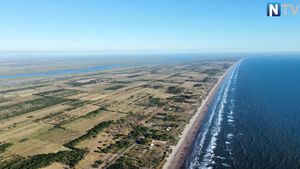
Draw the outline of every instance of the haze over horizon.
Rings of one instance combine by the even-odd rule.
[[[220,52],[229,51],[234,52],[299,51],[300,37],[298,30],[300,30],[299,15],[295,16],[289,15],[276,18],[270,18],[266,16],[266,4],[270,1],[264,1],[238,2],[202,1],[192,0],[187,3],[179,0],[153,1],[143,1],[129,0],[125,2],[121,0],[99,1],[94,0],[88,1],[79,0],[75,1],[61,0],[49,0],[45,1],[31,0],[25,1],[15,0],[13,1],[0,1],[0,51],[84,51],[110,52],[131,51],[195,51],[208,52],[215,51]],[[295,1],[288,0],[277,2],[295,3]]]

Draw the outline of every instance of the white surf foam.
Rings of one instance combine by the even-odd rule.
[[[212,168],[212,165],[215,163],[214,158],[221,158],[218,156],[216,156],[214,152],[217,147],[217,143],[218,137],[221,131],[222,124],[224,113],[224,109],[228,101],[229,101],[231,107],[227,117],[228,117],[228,123],[233,123],[234,119],[233,114],[234,114],[233,109],[235,100],[231,98],[229,100],[228,95],[230,90],[235,90],[235,85],[237,78],[238,74],[238,70],[240,63],[231,71],[228,79],[225,84],[221,87],[220,92],[217,97],[215,104],[212,108],[208,121],[204,125],[204,129],[202,133],[198,138],[200,140],[196,148],[198,152],[204,152],[203,157],[198,156],[190,162],[190,164],[188,168],[192,169],[196,168],[207,169]],[[234,137],[234,135],[230,133],[227,136],[228,140]],[[230,144],[230,141],[226,140],[225,144]],[[231,151],[230,149],[227,150]],[[231,152],[228,153],[231,154]]]

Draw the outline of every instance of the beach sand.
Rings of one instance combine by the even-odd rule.
[[[219,77],[218,81],[215,85],[210,91],[208,95],[202,102],[200,106],[194,116],[190,120],[189,122],[184,129],[184,130],[180,136],[180,139],[176,146],[172,146],[172,152],[168,157],[166,162],[163,167],[163,169],[177,169],[181,168],[189,152],[195,138],[200,127],[200,124],[210,104],[219,88],[220,85],[229,71],[231,70],[234,65],[233,65],[221,76]]]

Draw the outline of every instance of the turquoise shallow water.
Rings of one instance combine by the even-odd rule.
[[[300,168],[300,63],[300,57],[285,55],[287,56],[265,57],[250,57],[245,59],[230,72],[222,84],[211,105],[202,124],[190,154],[186,160],[183,168],[223,168],[252,169],[292,169]]]

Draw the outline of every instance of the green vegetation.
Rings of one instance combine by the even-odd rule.
[[[92,80],[85,82],[71,81],[67,83],[67,84],[71,85],[75,87],[79,87],[87,85],[94,84],[101,82],[101,80],[99,79],[94,79],[96,80]]]
[[[24,102],[14,105],[10,105],[1,107],[0,113],[2,110],[2,112],[0,115],[0,119],[5,119],[19,115],[28,113],[34,111],[44,108],[52,106],[56,104],[62,103],[62,102],[66,101],[66,99],[54,97],[50,97],[46,96],[46,97],[41,98]]]
[[[201,72],[209,75],[207,76],[215,76],[219,71],[220,73],[220,69],[207,69]]]
[[[57,89],[49,91],[39,93],[36,95],[41,96],[49,96],[62,97],[66,97],[72,95],[74,95],[80,93],[80,91],[76,90],[60,89]]]
[[[24,138],[18,141],[21,142],[19,143],[24,142],[28,140],[30,139],[28,138]]]
[[[170,86],[169,88],[168,86],[167,93],[174,94],[179,94],[183,92],[185,90],[181,87],[173,86]]]
[[[6,148],[7,148],[12,145],[14,144],[11,143],[4,143],[0,144],[0,153],[1,153],[5,152]]]
[[[8,166],[9,166],[20,161],[25,159],[24,157],[14,154],[12,155],[8,158],[5,159],[1,158],[0,159],[1,159],[0,164],[0,168],[2,169],[6,169],[7,167]]]
[[[157,119],[165,121],[180,121],[179,118],[179,116],[170,115],[165,113],[160,113],[156,114],[153,118],[153,119]]]
[[[0,118],[4,126],[0,134],[6,142],[0,142],[0,169],[28,169],[42,168],[57,162],[68,168],[122,168],[126,169],[145,168],[161,168],[167,154],[170,150],[170,146],[177,142],[178,136],[194,110],[208,92],[226,66],[224,62],[217,61],[211,62],[205,62],[201,61],[176,65],[155,66],[90,73],[74,76],[64,76],[41,80],[25,81],[22,89],[5,88],[0,93],[11,92],[0,96]],[[55,141],[55,144],[42,147],[49,141]],[[45,86],[36,90],[38,83]],[[27,133],[11,134],[16,131],[22,131]],[[218,70],[216,77],[209,74],[214,74]],[[47,152],[40,150],[47,148]],[[21,79],[20,85],[24,83]]]
[[[166,134],[158,130],[150,129],[152,130],[148,130],[150,131],[144,134],[146,135],[143,135],[147,138],[152,138],[152,139],[164,141],[171,140],[172,138],[173,137],[169,136]]]
[[[127,78],[131,78],[143,76],[142,74],[138,74],[136,75],[131,75],[127,76]]]
[[[104,108],[100,108],[96,110],[90,112],[85,115],[81,116],[83,118],[90,118],[95,116],[99,114],[104,111]]]
[[[63,163],[70,166],[70,167],[74,167],[78,162],[81,158],[82,159],[87,152],[86,150],[78,149],[74,148],[70,151],[61,151],[56,153],[42,154],[35,155],[9,164],[5,166],[3,166],[3,168],[8,169],[35,169],[48,166],[54,162],[58,162]]]
[[[140,160],[133,157],[124,156],[120,158],[117,161],[111,165],[106,168],[109,169],[136,169],[140,168],[140,165],[143,164],[143,161]]]
[[[145,138],[149,138],[157,140],[165,141],[170,138],[171,138],[171,137],[164,133],[158,130],[152,129],[146,128],[148,127],[140,126],[135,126],[133,130],[131,131],[129,135],[134,138],[136,139],[136,138],[140,136],[144,136]]]
[[[68,84],[74,87],[81,87],[82,85],[82,83],[75,81],[71,81],[65,84]]]
[[[87,131],[87,133],[74,140],[73,140],[63,146],[70,148],[70,150],[57,152],[58,153],[41,154],[35,155],[6,165],[0,165],[2,167],[8,169],[35,169],[48,166],[54,162],[58,162],[63,163],[71,167],[73,167],[84,157],[87,152],[87,150],[74,147],[79,142],[84,140],[95,136],[101,131],[112,123],[112,121],[105,121],[107,122],[102,122],[98,124],[91,129]],[[8,144],[3,144],[0,146],[3,151],[4,151],[6,147],[10,146],[12,144],[6,143]],[[26,139],[22,140],[19,141],[26,141]],[[59,127],[61,126],[56,126]]]
[[[68,102],[68,105],[75,107],[81,107],[89,103],[91,101],[85,101],[73,99],[69,99],[70,102]]]
[[[6,90],[2,91],[0,91],[0,94],[4,94],[14,92],[25,90],[34,89],[45,86],[46,85],[38,85],[34,86],[30,86],[21,88],[13,89]]]
[[[39,118],[34,120],[34,122],[38,122],[43,120],[50,119],[57,116],[62,114],[62,112],[54,112],[56,113],[52,113],[44,117]]]
[[[53,127],[53,128],[57,128],[65,130],[67,130],[59,124],[55,124]]]
[[[156,84],[151,83],[147,84],[141,85],[142,88],[149,88],[158,89],[162,89],[163,87],[164,86],[160,84]]]
[[[98,124],[89,130],[88,130],[86,134],[83,135],[76,139],[69,142],[64,145],[65,147],[72,148],[77,144],[82,141],[89,138],[94,137],[105,128],[106,128],[114,121],[104,121],[106,122],[102,122]]]
[[[226,62],[223,66],[223,69],[227,69],[230,68],[231,65],[227,63],[226,65]]]
[[[201,81],[201,82],[206,83],[211,80],[210,79],[209,77],[204,77]]]
[[[137,138],[136,143],[138,144],[145,145],[150,143],[151,141],[151,139],[143,137],[139,137],[141,138]]]
[[[168,111],[179,112],[183,112],[185,109],[181,107],[175,106],[167,106],[169,107],[165,107],[164,110],[164,111]]]
[[[112,86],[105,89],[106,90],[115,90],[120,89],[126,87],[125,85],[114,85],[116,86]]]
[[[145,105],[148,106],[153,106],[160,107],[165,105],[166,103],[167,102],[163,102],[161,98],[155,98],[151,96],[150,95],[148,104]]]
[[[115,143],[116,144],[112,144],[105,148],[101,149],[101,152],[105,153],[112,152],[116,152],[122,149],[127,148],[132,144],[134,143],[134,140],[131,139],[127,137],[123,138]]]
[[[144,137],[143,139],[145,139],[144,142],[145,143],[149,142],[149,139],[153,139],[157,140],[166,141],[169,139],[173,139],[172,137],[160,131],[152,129],[142,126],[134,126],[132,131],[125,137],[118,141],[114,144],[112,144],[107,147],[103,149],[101,149],[101,152],[105,153],[112,152],[116,152],[120,150],[121,149],[127,148],[131,145],[136,142],[139,142],[140,144],[144,143],[139,141],[142,140],[139,138]]]
[[[49,91],[41,92],[35,95],[43,96],[46,96],[52,94],[58,93],[67,90],[65,89],[57,89]]]
[[[124,84],[129,84],[133,82],[131,81],[127,81],[115,80],[116,81],[112,81],[111,83],[115,83]]]
[[[103,162],[101,160],[97,160],[93,163],[95,164],[90,165],[94,168],[98,168],[100,164],[101,165]]]
[[[194,84],[193,87],[202,87],[204,85],[200,83],[196,83],[198,84]]]
[[[184,102],[188,99],[191,99],[193,97],[189,95],[175,95],[177,96],[173,96],[170,98],[176,102]]]
[[[0,103],[2,103],[10,101],[9,99],[5,98],[0,98]]]

